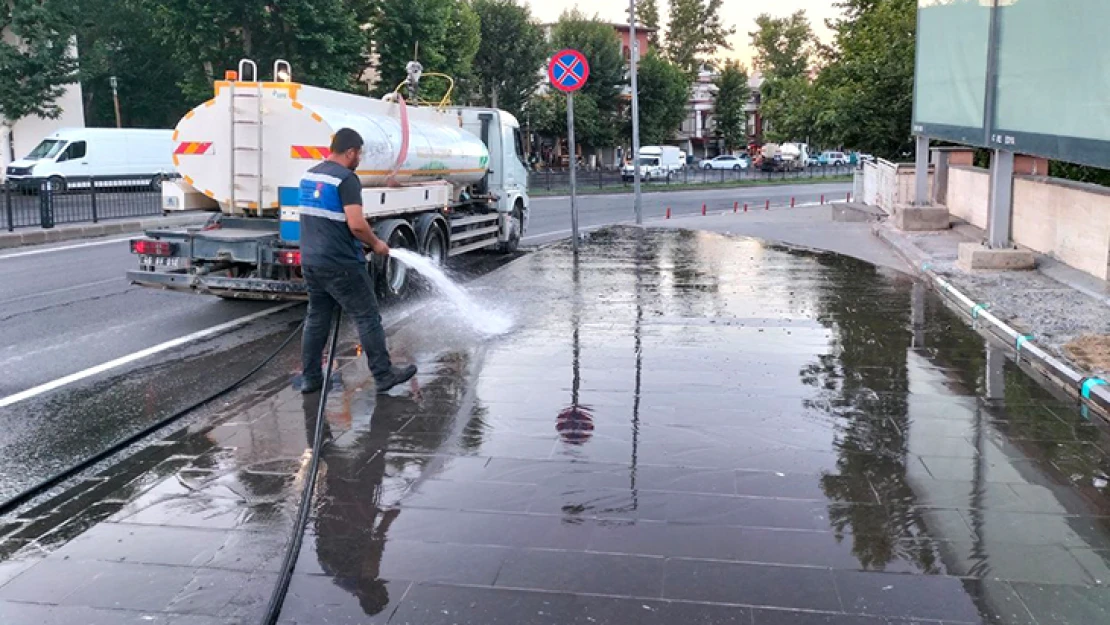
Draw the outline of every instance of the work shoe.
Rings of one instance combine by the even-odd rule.
[[[377,393],[380,394],[386,393],[394,387],[411,379],[417,372],[417,368],[414,364],[403,367],[392,367],[388,373],[376,380]]]

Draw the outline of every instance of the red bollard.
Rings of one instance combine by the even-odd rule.
[[[738,212],[739,206],[739,202],[737,201],[738,202],[734,202],[734,213]]]
[[[795,207],[795,199],[793,196],[791,199],[790,207],[793,208]]]
[[[825,204],[825,196],[826,195],[822,194],[820,200],[820,204],[823,205]]]
[[[769,210],[770,206],[770,201],[769,199],[766,201],[765,210]]]
[[[701,213],[704,217],[707,213],[707,205],[704,203],[703,202],[702,213]]]
[[[744,205],[744,212],[747,213],[748,211],[748,205],[746,202]]]
[[[847,194],[847,200],[845,200],[849,203],[851,203],[852,194],[853,193],[849,192]]]
[[[670,219],[671,217],[671,208],[668,206],[666,210],[666,219]]]

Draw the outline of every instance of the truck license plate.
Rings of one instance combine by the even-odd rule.
[[[140,262],[143,265],[171,268],[178,268],[180,265],[180,257],[164,257],[142,256]]]

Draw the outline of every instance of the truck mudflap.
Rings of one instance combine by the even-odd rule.
[[[133,284],[145,287],[219,296],[223,298],[277,301],[307,301],[307,292],[303,282],[297,282],[251,278],[234,278],[219,276],[193,275],[185,273],[157,272],[136,270],[127,272],[127,278]]]

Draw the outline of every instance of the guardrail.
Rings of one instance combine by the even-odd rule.
[[[162,182],[178,176],[146,176],[92,176],[70,177],[62,181],[55,179],[41,179],[5,180],[0,187],[2,203],[0,207],[0,229],[12,231],[16,228],[29,227],[53,228],[56,224],[91,222],[132,217],[158,215],[162,213]]]
[[[802,179],[815,179],[848,176],[854,172],[854,166],[820,166],[808,167],[802,170],[766,172],[750,167],[746,169],[703,169],[696,166],[689,166],[665,178],[645,178],[643,182],[646,189],[671,185],[724,184],[736,182],[754,182]],[[576,176],[579,189],[594,188],[598,189],[631,190],[634,182],[624,178],[620,172],[609,170],[577,170]],[[533,191],[570,191],[569,171],[564,169],[557,170],[547,169],[529,173],[529,189]]]

